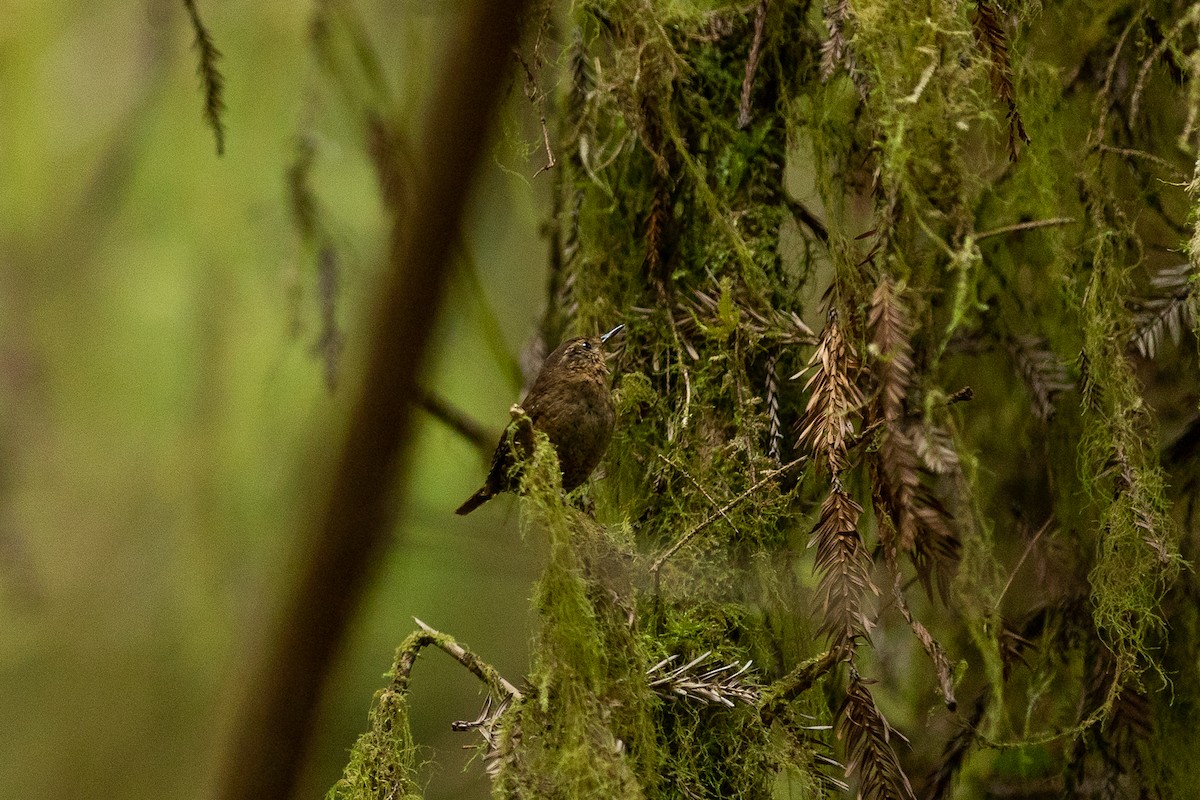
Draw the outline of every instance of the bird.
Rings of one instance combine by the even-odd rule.
[[[521,406],[530,423],[515,419],[498,441],[484,485],[455,511],[459,516],[468,514],[499,493],[519,489],[520,465],[533,452],[533,430],[544,432],[556,451],[562,476],[562,490],[569,492],[586,481],[605,453],[612,436],[615,414],[609,383],[610,377],[603,346],[613,336],[623,329],[623,324],[600,336],[570,338],[563,342],[547,357]]]

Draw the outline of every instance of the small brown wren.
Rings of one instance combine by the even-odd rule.
[[[483,486],[455,511],[460,515],[466,515],[498,493],[519,489],[519,475],[513,469],[517,461],[524,461],[533,451],[533,429],[545,433],[557,452],[564,491],[571,491],[586,480],[604,455],[612,436],[615,414],[609,386],[609,374],[602,345],[625,326],[619,325],[602,336],[572,338],[563,342],[548,356],[521,406],[532,425],[514,421],[515,430],[505,431],[496,447],[488,474]]]

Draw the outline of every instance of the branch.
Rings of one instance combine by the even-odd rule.
[[[829,234],[825,225],[799,201],[785,196],[785,202],[792,214],[801,222],[808,227],[819,241],[824,244],[828,244]]]
[[[782,678],[762,690],[759,713],[764,724],[768,724],[789,704],[814,685],[817,680],[829,672],[841,660],[842,651],[834,648],[802,663]]]
[[[437,631],[419,619],[414,617],[414,621],[428,637],[419,638],[409,650],[402,654],[399,664],[407,681],[420,649],[426,646],[433,645],[454,658],[498,694],[506,694],[517,700],[523,699],[523,693],[511,683],[502,677],[498,671],[455,640],[452,636]]]
[[[761,56],[761,51],[769,0],[760,0],[756,13],[753,39],[746,66],[741,92],[738,120],[738,129],[744,129],[749,125],[751,117],[751,94],[755,76]]]
[[[487,456],[491,455],[499,438],[489,429],[450,403],[435,392],[418,387],[416,391],[415,400],[416,405],[424,410],[453,431],[461,436]]]
[[[304,760],[322,690],[362,596],[391,537],[395,508],[405,505],[404,482],[397,480],[412,432],[412,402],[449,270],[447,263],[475,170],[487,145],[495,107],[504,85],[512,47],[519,39],[524,2],[496,5],[476,2],[453,36],[429,112],[416,164],[429,166],[414,176],[414,202],[407,208],[388,205],[392,226],[387,265],[376,292],[376,316],[360,329],[375,333],[368,346],[363,380],[353,400],[345,440],[333,457],[327,492],[307,519],[313,527],[304,538],[295,583],[267,640],[252,641],[252,652],[257,653],[227,744],[218,798],[225,800],[279,799],[291,796]],[[376,164],[378,170],[398,169],[395,165]]]

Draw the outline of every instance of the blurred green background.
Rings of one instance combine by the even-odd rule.
[[[16,798],[192,798],[212,795],[225,735],[253,649],[288,586],[304,505],[334,450],[386,236],[376,186],[355,119],[311,54],[307,3],[200,0],[198,7],[224,59],[227,152],[219,159],[204,118],[191,31],[181,0],[0,0],[0,691],[0,796]],[[302,795],[319,797],[335,780],[413,615],[458,637],[516,681],[524,670],[530,627],[528,596],[542,556],[536,542],[520,540],[511,498],[495,502],[466,519],[451,513],[484,476],[480,456],[467,443],[419,412],[408,504],[325,697]],[[498,431],[518,390],[496,353],[517,353],[541,312],[545,246],[538,235],[552,177],[535,174],[543,160],[520,83],[515,81],[464,228],[464,254],[450,287],[425,383]],[[482,696],[478,682],[443,654],[429,651],[415,672],[414,735],[429,747],[429,797],[484,797],[488,791],[479,764],[468,765],[472,735],[449,733],[451,720],[476,716]],[[454,3],[357,3],[400,110],[417,130],[440,47],[457,22]],[[341,387],[330,391],[316,346],[322,322],[315,262],[291,224],[285,175],[302,136],[316,149],[312,183],[337,250],[341,290],[335,306],[344,341]],[[486,293],[471,291],[462,271],[472,261]]]

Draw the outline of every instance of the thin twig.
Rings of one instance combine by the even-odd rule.
[[[1018,573],[1026,559],[1043,534],[1048,530],[1054,518],[1050,517],[1040,528],[1029,542],[1017,563],[1013,569],[1006,583],[995,604],[996,608],[999,608],[1001,602],[1012,584],[1016,574]]]
[[[550,12],[550,6],[547,5],[546,12],[538,28],[538,33],[533,48],[534,66],[530,65],[521,54],[518,48],[514,48],[514,52],[526,75],[525,92],[527,99],[537,105],[544,147],[548,162],[534,174],[535,178],[543,172],[553,168],[557,163],[552,150],[548,130],[546,106],[546,92],[542,89],[535,76],[534,67],[540,69],[542,65],[541,49],[542,34],[546,24],[546,19]]]
[[[1062,217],[1024,222],[989,230],[975,235],[974,240],[978,242],[988,238],[1009,233],[1054,226],[1070,225],[1077,221],[1073,218]]]
[[[1166,159],[1143,150],[1128,148],[1115,147],[1101,143],[1098,149],[1103,153],[1111,153],[1125,157],[1143,159],[1162,167],[1181,179],[1186,177],[1185,173]]]
[[[802,456],[777,469],[769,471],[757,482],[741,494],[731,500],[682,536],[653,562],[650,568],[651,574],[657,574],[664,563],[693,538],[710,525],[770,481],[808,460],[808,456]]]
[[[660,459],[686,476],[713,506],[716,507],[718,503],[699,481],[681,465],[666,455],[659,454]],[[730,517],[726,514],[718,509],[719,512],[726,520],[740,537],[741,533]]]

